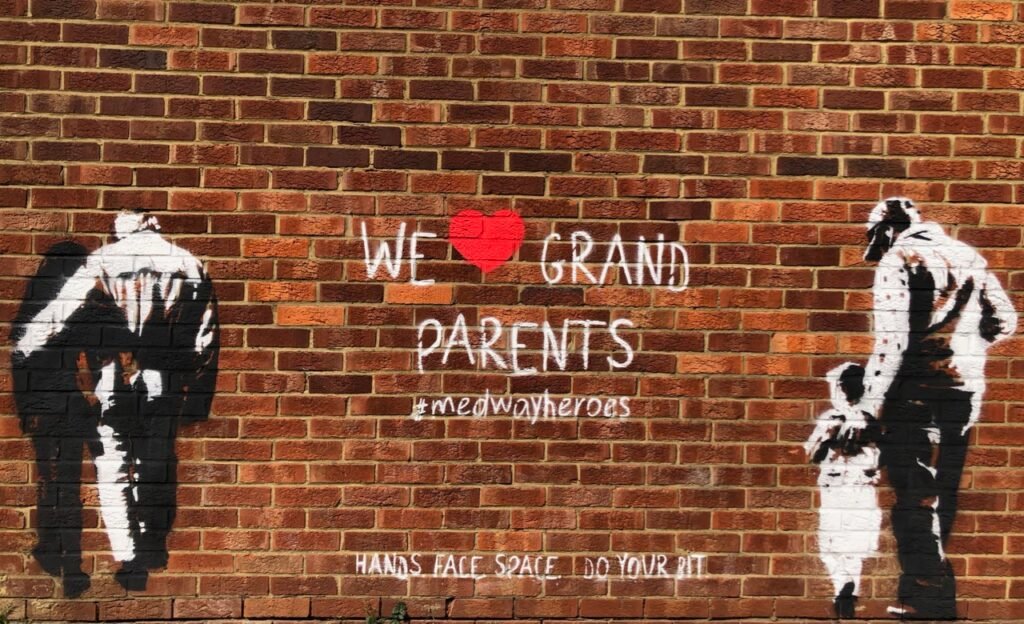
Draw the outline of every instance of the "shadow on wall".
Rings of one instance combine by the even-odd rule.
[[[189,253],[162,238],[156,218],[125,212],[116,217],[115,235],[118,240],[90,254],[79,244],[64,241],[51,247],[29,285],[12,330],[12,360],[16,405],[23,431],[31,436],[37,459],[38,542],[32,553],[46,572],[62,578],[66,597],[80,596],[90,585],[89,576],[81,570],[82,501],[81,482],[83,451],[87,444],[96,469],[101,514],[114,558],[123,565],[114,577],[127,590],[145,589],[149,570],[166,566],[168,555],[166,541],[175,517],[177,489],[175,439],[179,422],[206,419],[215,387],[219,347],[217,308],[213,287],[200,262]]]

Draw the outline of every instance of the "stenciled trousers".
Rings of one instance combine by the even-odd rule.
[[[102,518],[107,531],[113,556],[118,561],[135,563],[144,568],[162,567],[167,561],[166,539],[174,520],[176,508],[176,457],[174,451],[177,418],[163,390],[166,374],[150,369],[132,370],[133,360],[122,358],[109,361],[100,370],[95,391],[100,407],[97,436],[101,452],[95,459]]]
[[[881,420],[884,429],[881,460],[897,498],[890,514],[902,572],[898,591],[900,601],[914,608],[919,614],[937,618],[956,617],[956,590],[955,579],[944,549],[951,533],[958,505],[958,491],[967,451],[967,437],[964,430],[971,416],[972,393],[949,389],[927,389],[915,392],[908,398],[885,401]]]
[[[58,348],[40,352],[30,361],[12,362],[15,394],[24,432],[30,436],[35,454],[37,506],[36,519],[38,542],[33,550],[33,555],[47,572],[56,576],[81,573],[82,553],[83,507],[81,491],[81,474],[85,446],[93,457],[98,453],[96,424],[98,412],[77,389],[75,371],[63,364],[76,360],[77,348]]]
[[[81,548],[82,518],[81,477],[83,450],[86,444],[94,449],[95,425],[87,419],[80,419],[76,413],[73,417],[30,416],[25,423],[31,435],[36,457],[37,481],[37,519],[38,543],[33,552],[43,569],[56,576],[81,572]]]

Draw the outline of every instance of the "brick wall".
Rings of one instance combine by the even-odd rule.
[[[976,247],[1022,309],[1023,144],[1024,10],[1016,2],[991,0],[366,0],[253,3],[140,0],[1,0],[0,5],[0,283],[5,336],[44,251],[68,237],[93,250],[106,242],[116,209],[143,208],[156,214],[167,237],[202,259],[215,283],[223,329],[218,393],[209,420],[183,427],[177,442],[180,483],[170,560],[131,601],[116,582],[93,488],[85,485],[85,570],[93,575],[92,590],[72,601],[29,554],[35,539],[34,449],[15,418],[10,374],[0,376],[0,601],[18,617],[45,619],[359,618],[404,600],[414,617],[502,619],[615,618],[829,618],[833,591],[817,553],[815,471],[800,448],[827,402],[826,370],[871,353],[872,266],[862,262],[865,218],[879,198],[905,194],[956,237]],[[1024,619],[1021,420],[1021,341],[1012,338],[992,349],[982,423],[973,432],[956,531],[948,547],[959,581],[960,615],[973,620]],[[592,363],[584,368],[576,332],[567,369],[523,377],[473,366],[458,348],[445,365],[435,356],[417,371],[417,326],[432,317],[448,328],[460,312],[473,328],[482,317],[560,325],[564,319],[629,320],[633,362],[619,371],[604,362],[617,344],[595,333]],[[688,290],[630,285],[613,269],[607,286],[545,282],[540,269],[545,235],[561,233],[549,252],[566,259],[569,234],[588,231],[602,256],[611,238],[682,241],[691,262]],[[356,553],[476,553],[490,566],[499,553],[556,555],[559,580],[435,578],[356,574]],[[526,419],[503,416],[410,417],[420,397],[537,395],[546,389],[558,397],[629,396],[631,415]],[[471,208],[490,215],[510,209],[523,218],[526,238],[513,260],[484,275],[447,244],[449,217]],[[585,558],[624,553],[705,554],[708,569],[701,578],[585,580]],[[435,285],[410,286],[408,274],[367,276],[360,227],[375,245],[393,239],[401,223],[439,237],[420,241],[419,277]],[[891,533],[884,529],[881,555],[866,567],[861,613],[882,618],[894,595],[898,570]],[[528,352],[541,344],[538,331],[523,331]]]

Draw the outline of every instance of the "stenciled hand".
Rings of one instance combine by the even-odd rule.
[[[869,423],[870,414],[862,409],[856,404],[848,412],[844,413],[835,432],[835,439],[843,441],[844,443],[850,440],[859,438],[867,427]]]

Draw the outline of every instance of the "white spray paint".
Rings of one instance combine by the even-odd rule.
[[[134,558],[135,552],[128,519],[128,498],[131,494],[127,463],[126,441],[117,436],[113,428],[102,423],[98,428],[99,439],[103,450],[102,454],[95,458],[95,463],[102,518],[108,535],[114,559],[118,561],[128,561]],[[113,401],[116,367],[115,362],[110,362],[101,369],[95,393],[104,414],[113,407]]]
[[[85,264],[68,280],[55,298],[28,323],[15,349],[25,357],[47,345],[64,330],[68,321],[76,311],[83,307],[94,290],[109,296],[123,313],[128,330],[135,336],[141,336],[158,305],[166,313],[179,303],[183,292],[189,292],[194,301],[198,295],[198,287],[205,277],[201,264],[192,254],[162,238],[155,218],[124,211],[115,220],[116,242],[101,248],[89,256]],[[94,393],[100,404],[98,436],[103,452],[95,461],[102,516],[114,558],[125,563],[135,558],[136,546],[129,519],[130,501],[137,496],[136,480],[142,460],[129,461],[127,432],[117,430],[107,422],[114,406],[115,378],[119,373],[116,360],[102,366]],[[133,387],[140,378],[145,385],[147,402],[162,397],[168,384],[168,371],[148,368],[134,372],[125,382]],[[195,340],[195,352],[200,355],[213,344],[217,330],[212,303],[206,301],[207,307],[202,316]],[[139,521],[139,533],[145,533],[145,524]]]
[[[985,259],[970,246],[949,236],[935,222],[923,222],[915,208],[906,207],[911,225],[896,236],[891,248],[880,260],[874,282],[874,315],[875,349],[866,367],[864,410],[877,416],[884,398],[900,368],[903,353],[910,340],[910,316],[909,271],[924,269],[930,274],[935,286],[930,326],[941,325],[959,303],[961,307],[948,342],[952,354],[948,373],[957,380],[959,390],[972,393],[972,411],[965,432],[978,420],[985,383],[986,352],[991,345],[1013,334],[1017,324],[1017,316],[1012,304],[996,277],[988,271]],[[981,336],[979,329],[983,316],[983,300],[989,303],[999,324],[999,332],[991,342]],[[869,229],[883,219],[887,199],[875,206],[868,221]],[[965,302],[961,296],[965,288],[973,289]],[[904,197],[897,200],[909,203]]]
[[[97,482],[102,516],[114,559],[122,562],[134,559],[135,553],[135,544],[130,532],[128,517],[128,498],[133,495],[128,473],[125,468],[127,454],[124,448],[125,442],[118,437],[113,428],[108,425],[99,425],[98,431],[103,453],[95,459]]]
[[[543,242],[541,260],[541,274],[547,284],[560,284],[567,276],[572,283],[608,284],[612,281],[608,276],[620,275],[626,285],[644,286],[647,278],[652,286],[662,286],[673,292],[681,292],[687,289],[690,275],[688,253],[681,243],[665,240],[664,235],[658,234],[656,241],[649,242],[641,235],[636,242],[626,243],[617,232],[609,242],[599,275],[595,276],[586,263],[596,261],[590,257],[595,245],[593,236],[585,231],[574,231],[570,236],[571,260],[567,271],[565,266],[567,261],[549,258],[551,243],[563,240],[557,232],[548,235]],[[634,247],[632,254],[627,251],[628,245]]]
[[[819,545],[822,559],[831,577],[836,595],[840,594],[846,584],[852,582],[854,586],[853,596],[860,596],[860,580],[864,561],[877,552],[882,515],[876,496],[878,452],[877,448],[865,448],[861,454],[849,456],[834,452],[822,462],[818,483],[821,495],[821,506],[819,512]]]
[[[19,353],[26,356],[46,345],[65,328],[65,323],[83,304],[95,288],[112,297],[127,319],[129,330],[138,336],[152,313],[155,293],[164,303],[165,309],[169,309],[177,303],[186,281],[198,286],[204,276],[201,264],[193,255],[163,239],[157,231],[138,228],[157,227],[154,218],[127,213],[119,216],[115,224],[118,241],[101,248],[89,256],[86,263],[71,277],[52,302],[36,315],[26,326],[25,333],[16,346]],[[196,353],[213,340],[212,310],[206,310],[196,341]]]
[[[882,515],[877,499],[876,486],[879,476],[879,450],[873,445],[862,445],[855,454],[843,451],[843,429],[852,432],[864,429],[866,418],[859,404],[851,405],[840,388],[839,379],[842,371],[851,364],[847,363],[835,368],[826,375],[830,384],[833,408],[820,415],[815,429],[805,445],[805,449],[812,458],[823,445],[836,442],[821,461],[818,483],[820,489],[819,528],[818,539],[821,558],[830,574],[837,597],[848,583],[854,584],[853,596],[860,595],[860,580],[864,561],[877,552]]]
[[[634,347],[623,337],[622,331],[634,328],[633,322],[625,317],[609,322],[586,319],[564,319],[557,331],[548,320],[538,323],[522,321],[513,322],[509,327],[504,356],[493,348],[503,333],[502,321],[493,317],[484,317],[478,326],[469,324],[461,312],[456,317],[451,326],[447,328],[436,319],[425,319],[417,326],[417,369],[421,374],[425,372],[425,360],[444,346],[441,352],[441,366],[447,364],[453,351],[464,355],[470,364],[476,365],[478,356],[481,369],[495,368],[501,370],[509,370],[512,375],[522,376],[535,375],[538,371],[536,367],[520,367],[519,356],[531,347],[520,340],[522,333],[540,328],[540,349],[542,370],[566,370],[571,352],[569,338],[573,330],[578,330],[578,342],[574,350],[580,357],[583,370],[589,370],[591,335],[602,328],[617,346],[614,352],[604,358],[613,370],[628,368],[635,359]],[[433,338],[431,342],[425,340],[429,333]]]

